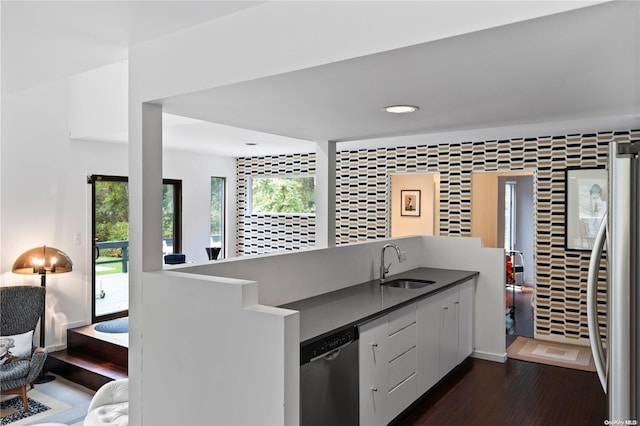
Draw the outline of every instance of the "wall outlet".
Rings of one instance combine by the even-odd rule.
[[[73,240],[76,245],[81,245],[81,232],[74,232],[73,236]]]
[[[400,255],[400,261],[403,262],[407,260],[407,252],[401,250]]]

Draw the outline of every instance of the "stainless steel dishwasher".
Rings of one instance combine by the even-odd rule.
[[[357,327],[350,327],[301,346],[300,355],[300,388],[301,426],[357,426],[359,421],[359,411],[358,332]]]

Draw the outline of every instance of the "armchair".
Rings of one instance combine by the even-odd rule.
[[[0,336],[10,336],[19,335],[34,330],[44,309],[46,289],[42,287],[28,286],[5,286],[0,288]],[[22,396],[24,411],[28,413],[27,384],[33,389],[33,384],[44,366],[47,353],[44,348],[35,347],[31,341],[30,357],[12,359],[0,365],[0,390],[2,394],[16,394]]]

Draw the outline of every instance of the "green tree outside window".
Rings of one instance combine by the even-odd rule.
[[[311,214],[315,213],[315,176],[306,177],[252,178],[252,213],[256,214],[263,213],[296,214]]]

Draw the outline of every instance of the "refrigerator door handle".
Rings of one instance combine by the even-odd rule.
[[[606,357],[602,341],[598,322],[597,299],[598,272],[600,263],[603,253],[608,232],[607,221],[607,214],[605,213],[597,233],[590,259],[587,283],[587,318],[590,344],[598,376],[604,391],[607,392],[607,378]]]

